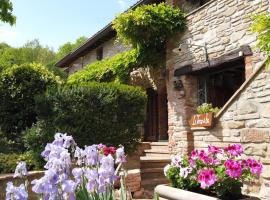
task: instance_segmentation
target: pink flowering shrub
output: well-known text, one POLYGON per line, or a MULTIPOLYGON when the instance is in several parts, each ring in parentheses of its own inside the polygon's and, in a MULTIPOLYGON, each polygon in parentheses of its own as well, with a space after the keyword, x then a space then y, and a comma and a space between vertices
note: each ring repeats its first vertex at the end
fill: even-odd
MULTIPOLYGON (((96 145, 86 146, 82 149, 78 147, 72 137, 65 134, 57 133, 53 142, 46 145, 45 149, 41 154, 46 162, 44 176, 31 182, 32 186, 32 191, 45 200, 113 200, 114 181, 118 179, 117 172, 121 169, 122 163, 126 162, 126 158, 123 145, 118 148, 114 147, 108 147, 102 144, 96 145)), ((20 162, 16 168, 14 176, 24 179, 25 183, 17 187, 11 182, 7 183, 6 194, 6 200, 27 200, 28 196, 26 188, 28 187, 26 164, 25 162, 20 162)), ((124 186, 120 189, 124 192, 124 186)), ((126 194, 122 194, 124 197, 126 194)))
POLYGON ((167 165, 164 169, 165 176, 170 180, 173 187, 210 195, 215 195, 222 199, 237 199, 242 196, 241 191, 241 187, 243 186, 243 182, 252 180, 253 178, 257 178, 262 173, 263 167, 259 161, 249 158, 244 160, 241 156, 243 153, 243 147, 239 144, 233 144, 223 149, 210 145, 207 150, 193 150, 189 156, 176 156, 172 158, 171 164, 167 165))

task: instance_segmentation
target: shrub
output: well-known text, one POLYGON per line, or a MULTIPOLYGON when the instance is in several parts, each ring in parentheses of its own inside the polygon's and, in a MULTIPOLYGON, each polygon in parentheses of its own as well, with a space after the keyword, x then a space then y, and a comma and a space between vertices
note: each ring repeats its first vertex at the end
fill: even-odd
POLYGON ((39 169, 35 160, 32 156, 31 153, 27 152, 28 153, 20 154, 13 153, 11 154, 0 154, 0 173, 9 173, 14 172, 15 168, 19 161, 23 161, 27 162, 27 166, 28 170, 32 170, 39 169))
POLYGON ((45 92, 46 88, 53 86, 61 82, 60 78, 56 76, 46 68, 40 65, 36 64, 27 64, 20 66, 14 66, 5 70, 1 73, 0 82, 0 125, 1 129, 6 135, 7 139, 14 140, 18 143, 22 142, 21 141, 20 134, 25 128, 30 127, 36 120, 35 104, 34 97, 45 92))
MULTIPOLYGON (((96 143, 103 143, 107 145, 116 145, 120 144, 124 145, 127 149, 131 149, 136 146, 140 138, 140 134, 137 125, 144 122, 146 95, 140 88, 124 85, 112 83, 90 83, 86 85, 61 87, 48 90, 46 94, 36 99, 37 105, 37 111, 39 122, 41 126, 39 136, 42 137, 50 138, 54 132, 65 132, 73 135, 79 146, 96 143), (48 130, 51 131, 48 137, 48 130)), ((34 137, 26 137, 30 146, 32 142, 28 139, 34 137)))

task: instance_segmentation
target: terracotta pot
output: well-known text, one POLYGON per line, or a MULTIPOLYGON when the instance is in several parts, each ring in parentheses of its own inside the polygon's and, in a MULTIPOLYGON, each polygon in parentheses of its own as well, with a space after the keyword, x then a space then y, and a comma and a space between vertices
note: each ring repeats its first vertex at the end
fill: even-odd
MULTIPOLYGON (((155 193, 160 197, 167 200, 221 200, 217 198, 216 197, 212 197, 205 195, 197 193, 179 189, 175 188, 165 185, 157 185, 155 189, 155 193)), ((260 200, 259 198, 255 197, 250 197, 246 196, 246 197, 241 198, 241 200, 260 200)))

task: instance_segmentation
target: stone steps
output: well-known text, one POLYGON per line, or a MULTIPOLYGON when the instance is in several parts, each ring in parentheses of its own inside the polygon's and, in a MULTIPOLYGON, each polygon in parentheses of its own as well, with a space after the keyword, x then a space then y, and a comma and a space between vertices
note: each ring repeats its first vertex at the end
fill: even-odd
POLYGON ((168 149, 160 149, 156 150, 150 149, 149 150, 145 150, 144 153, 146 157, 157 157, 166 158, 170 158, 170 153, 168 149))
POLYGON ((171 162, 169 149, 168 144, 168 142, 150 142, 147 144, 145 144, 144 143, 145 147, 149 144, 150 148, 144 148, 143 155, 145 155, 140 157, 141 173, 142 180, 141 185, 144 190, 147 194, 147 197, 151 196, 152 198, 153 196, 155 187, 160 184, 166 184, 169 182, 168 181, 164 175, 164 167, 171 162))

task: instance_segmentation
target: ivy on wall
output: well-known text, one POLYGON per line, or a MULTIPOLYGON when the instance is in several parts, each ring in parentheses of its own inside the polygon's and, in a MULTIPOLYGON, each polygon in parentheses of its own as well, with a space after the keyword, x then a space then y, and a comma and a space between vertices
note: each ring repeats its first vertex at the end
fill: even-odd
MULTIPOLYGON (((266 55, 270 55, 270 14, 268 11, 267 13, 254 16, 253 21, 254 21, 251 28, 252 31, 258 34, 257 41, 258 39, 258 46, 262 51, 266 53, 266 55)), ((268 59, 268 62, 270 62, 270 59, 268 59)))
POLYGON ((113 28, 117 31, 117 36, 124 44, 131 45, 134 49, 139 49, 141 56, 142 61, 147 64, 152 65, 158 65, 161 60, 165 58, 165 46, 167 38, 177 32, 183 31, 186 26, 186 20, 183 12, 178 8, 173 8, 169 5, 165 3, 159 3, 161 4, 144 5, 139 7, 134 10, 130 10, 117 16, 113 22, 113 28))
POLYGON ((116 56, 100 61, 98 61, 87 66, 83 69, 69 76, 67 83, 72 84, 78 84, 90 82, 112 82, 125 83, 127 82, 129 78, 129 74, 133 68, 135 68, 139 63, 138 55, 138 51, 135 49, 129 51, 118 54, 116 56))
POLYGON ((128 51, 102 61, 98 61, 87 66, 83 69, 75 73, 68 78, 68 83, 73 84, 78 84, 78 83, 95 81, 100 82, 113 82, 127 83, 129 79, 129 73, 134 69, 139 67, 152 66, 152 67, 161 66, 165 60, 165 46, 167 38, 173 34, 184 30, 186 26, 186 20, 184 14, 180 9, 172 7, 164 3, 159 4, 145 5, 139 7, 134 10, 130 10, 117 16, 113 22, 113 27, 117 33, 117 37, 125 44, 133 47, 133 50, 128 51))

